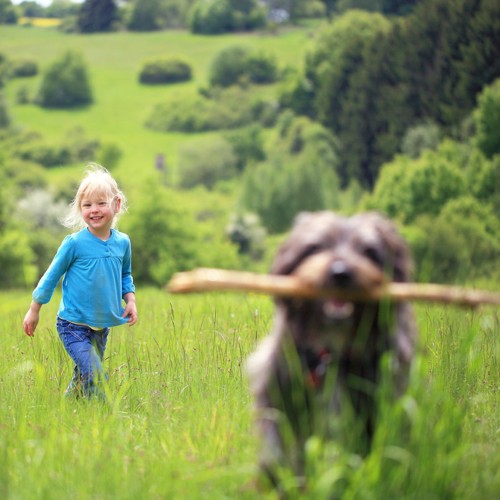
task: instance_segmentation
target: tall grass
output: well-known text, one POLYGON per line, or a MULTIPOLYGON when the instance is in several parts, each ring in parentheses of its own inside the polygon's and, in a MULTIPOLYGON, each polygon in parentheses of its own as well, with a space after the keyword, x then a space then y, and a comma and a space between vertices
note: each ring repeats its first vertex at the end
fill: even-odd
MULTIPOLYGON (((42 318, 34 340, 22 334, 21 323, 30 294, 2 292, 0 304, 2 349, 0 356, 0 497, 8 499, 43 498, 106 499, 151 498, 263 498, 254 485, 257 445, 252 429, 251 403, 243 370, 244 361, 257 342, 272 326, 272 304, 268 298, 225 294, 171 296, 160 290, 146 289, 138 292, 140 321, 134 328, 122 327, 112 330, 104 364, 110 378, 106 390, 110 404, 65 399, 62 394, 73 369, 53 327, 58 297, 42 309, 42 318)), ((489 309, 474 312, 430 306, 418 307, 421 343, 408 394, 394 405, 381 397, 381 419, 370 454, 362 458, 337 443, 325 443, 313 438, 308 445, 308 491, 300 491, 292 478, 284 485, 290 497, 363 499, 394 498, 495 498, 500 488, 498 443, 499 429, 499 313, 489 309)))

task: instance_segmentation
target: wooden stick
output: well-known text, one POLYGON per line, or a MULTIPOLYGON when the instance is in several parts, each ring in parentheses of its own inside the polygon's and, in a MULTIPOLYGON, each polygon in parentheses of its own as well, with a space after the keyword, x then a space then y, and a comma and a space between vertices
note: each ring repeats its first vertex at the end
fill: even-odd
POLYGON ((447 303, 471 307, 475 307, 481 304, 500 305, 500 293, 442 285, 432 284, 402 283, 389 283, 369 293, 359 294, 348 293, 342 290, 328 289, 318 289, 293 276, 274 275, 206 268, 199 268, 191 271, 174 274, 166 289, 172 293, 186 293, 229 290, 267 294, 286 297, 304 298, 308 299, 330 297, 353 301, 371 301, 387 297, 395 301, 405 301, 409 300, 447 303))

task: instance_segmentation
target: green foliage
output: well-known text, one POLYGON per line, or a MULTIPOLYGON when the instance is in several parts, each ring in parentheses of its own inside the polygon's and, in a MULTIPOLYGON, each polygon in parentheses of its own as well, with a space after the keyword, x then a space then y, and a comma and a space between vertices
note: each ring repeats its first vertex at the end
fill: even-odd
POLYGON ((11 76, 19 78, 30 77, 34 76, 38 74, 38 65, 36 61, 31 59, 19 59, 11 62, 11 69, 10 67, 11 76))
POLYGON ((236 158, 236 166, 239 172, 243 171, 247 164, 262 161, 265 159, 264 145, 262 135, 262 128, 256 125, 251 125, 242 129, 227 132, 224 137, 231 145, 236 158))
POLYGON ((66 51, 49 66, 44 72, 37 96, 36 101, 40 106, 48 108, 64 108, 81 106, 93 103, 93 98, 86 64, 81 53, 76 51, 66 51))
POLYGON ((82 129, 77 128, 67 132, 63 140, 57 143, 51 143, 36 135, 32 136, 25 136, 24 142, 17 147, 13 155, 25 161, 37 163, 47 168, 81 162, 89 162, 95 160, 96 155, 100 154, 100 144, 98 140, 87 138, 82 129))
POLYGON ((118 14, 117 7, 114 0, 85 0, 78 11, 77 24, 78 30, 83 33, 107 32, 115 29, 118 18, 118 14))
POLYGON ((235 177, 237 172, 236 166, 237 160, 232 147, 228 141, 221 137, 208 137, 194 140, 181 146, 179 154, 179 167, 180 187, 187 189, 202 185, 211 190, 219 181, 228 180, 235 177))
POLYGON ((214 227, 205 225, 200 221, 195 219, 195 215, 184 195, 162 187, 157 184, 149 183, 144 191, 145 195, 140 198, 140 203, 131 208, 130 213, 120 221, 120 229, 128 233, 132 243, 134 279, 137 283, 164 286, 175 272, 189 270, 195 267, 237 267, 239 262, 235 246, 224 240, 223 230, 219 227, 218 234, 214 227))
POLYGON ((277 65, 276 60, 272 55, 263 51, 252 51, 244 46, 234 45, 221 50, 214 58, 211 64, 209 80, 212 86, 228 87, 234 85, 247 79, 251 82, 257 84, 263 84, 275 82, 278 77, 277 65))
POLYGON ((500 152, 500 78, 488 87, 487 85, 478 97, 478 105, 473 115, 476 128, 476 133, 475 142, 477 146, 484 154, 487 158, 491 158, 500 152))
POLYGON ((440 142, 440 134, 439 127, 434 123, 430 122, 425 124, 415 126, 408 129, 403 138, 401 146, 401 152, 405 155, 411 158, 417 158, 421 155, 423 151, 428 149, 435 150, 438 146, 440 142))
MULTIPOLYGON (((371 171, 371 161, 368 149, 370 142, 367 138, 371 128, 371 124, 367 117, 374 119, 370 93, 373 83, 367 78, 366 65, 373 62, 371 52, 379 43, 379 39, 386 35, 391 27, 390 22, 378 13, 374 14, 361 11, 349 11, 344 15, 335 19, 332 23, 323 27, 319 33, 314 48, 307 53, 305 75, 307 85, 313 85, 313 111, 320 121, 338 136, 342 166, 341 179, 343 184, 347 184, 350 179, 358 179, 363 185, 371 185, 377 175, 371 171)), ((300 78, 297 82, 299 88, 291 93, 304 94, 304 82, 300 78)), ((301 109, 308 105, 301 102, 301 109)))
POLYGON ((192 71, 190 65, 186 62, 177 58, 169 58, 167 59, 160 59, 146 62, 141 70, 139 77, 139 82, 146 84, 162 84, 175 83, 192 80, 192 71))
POLYGON ((243 127, 253 123, 259 123, 264 126, 269 126, 273 124, 276 118, 278 111, 277 103, 273 100, 261 98, 235 86, 225 89, 216 89, 206 98, 201 96, 188 100, 181 100, 157 105, 151 113, 146 122, 146 126, 154 130, 163 131, 176 131, 192 133, 243 127))
POLYGON ((127 23, 127 29, 134 31, 155 31, 163 28, 165 24, 164 13, 164 2, 157 0, 134 0, 132 3, 130 18, 127 23))
POLYGON ((447 202, 466 193, 466 181, 464 175, 454 162, 449 160, 439 149, 436 152, 426 151, 418 160, 411 160, 406 157, 396 157, 394 161, 383 166, 369 205, 382 211, 390 217, 398 219, 406 223, 412 223, 419 215, 426 214, 436 216, 447 202))
POLYGON ((338 179, 335 172, 338 162, 335 138, 326 129, 304 117, 288 120, 285 115, 278 126, 279 134, 268 157, 267 161, 246 170, 243 180, 242 192, 242 204, 247 210, 257 213, 268 230, 273 233, 287 231, 297 213, 304 210, 337 209, 339 188, 338 179))
POLYGON ((123 218, 120 227, 130 235, 133 252, 133 267, 134 279, 139 283, 161 286, 165 285, 174 272, 192 268, 195 262, 197 237, 192 224, 183 210, 172 201, 175 197, 159 187, 154 185, 150 185, 140 205, 136 205, 128 216, 123 218))
POLYGON ((10 0, 0 0, 0 24, 16 24, 18 19, 18 15, 15 7, 10 0))
POLYGON ((3 91, 0 88, 0 129, 4 129, 10 126, 11 122, 10 116, 7 105, 4 95, 3 91))
POLYGON ((193 6, 189 15, 189 24, 191 32, 200 34, 213 35, 238 30, 251 30, 263 27, 266 23, 265 8, 261 6, 254 0, 198 0, 193 6))
POLYGON ((468 184, 473 195, 481 202, 490 205, 494 210, 497 217, 500 218, 500 156, 496 155, 492 160, 487 160, 480 152, 476 151, 470 157, 468 168, 468 184))
POLYGON ((192 8, 190 15, 190 19, 189 23, 191 32, 193 33, 214 35, 232 31, 234 25, 233 12, 228 0, 199 0, 192 8))
POLYGON ((239 254, 247 255, 256 260, 262 257, 264 250, 264 240, 266 235, 266 231, 261 225, 257 215, 249 213, 236 213, 231 216, 230 223, 226 226, 225 232, 228 237, 238 248, 239 254))
POLYGON ((482 204, 470 196, 451 200, 445 205, 437 217, 429 217, 423 216, 416 222, 416 226, 422 230, 425 235, 425 245, 418 248, 414 253, 421 280, 457 283, 463 282, 467 279, 490 276, 494 271, 500 255, 500 225, 490 206, 482 204))

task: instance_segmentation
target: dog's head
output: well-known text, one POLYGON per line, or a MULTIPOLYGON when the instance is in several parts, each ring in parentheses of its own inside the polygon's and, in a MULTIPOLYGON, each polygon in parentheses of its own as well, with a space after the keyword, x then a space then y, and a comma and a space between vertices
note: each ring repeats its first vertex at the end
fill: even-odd
MULTIPOLYGON (((272 274, 296 275, 312 286, 323 289, 332 288, 354 294, 372 291, 387 281, 407 282, 411 272, 411 259, 407 245, 392 223, 380 214, 373 212, 364 213, 348 218, 326 211, 320 212, 307 212, 299 214, 288 238, 279 250, 271 269, 272 274)), ((372 311, 372 317, 376 314, 378 304, 357 302, 334 299, 300 301, 280 299, 278 302, 285 305, 289 314, 300 320, 310 339, 321 337, 320 343, 324 343, 325 336, 320 333, 342 332, 347 336, 352 335, 353 329, 358 328, 360 322, 366 321, 366 309, 372 311)), ((305 336, 303 330, 299 336, 305 336)))

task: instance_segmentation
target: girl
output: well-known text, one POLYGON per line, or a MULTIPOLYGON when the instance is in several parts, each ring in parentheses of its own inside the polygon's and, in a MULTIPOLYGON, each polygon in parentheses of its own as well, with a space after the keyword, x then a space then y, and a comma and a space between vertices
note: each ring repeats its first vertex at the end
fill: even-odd
POLYGON ((104 396, 97 383, 105 378, 102 362, 110 327, 126 323, 133 326, 138 320, 135 302, 135 289, 131 272, 131 248, 129 236, 114 229, 119 213, 126 210, 126 198, 109 172, 98 164, 90 164, 73 200, 70 213, 64 222, 65 226, 80 230, 66 236, 47 270, 40 280, 32 295, 32 302, 23 322, 24 332, 32 337, 38 324, 41 306, 49 302, 59 281, 62 277, 62 298, 57 315, 57 330, 65 348, 75 364, 73 377, 66 391, 65 395, 104 396), (126 304, 123 308, 122 298, 126 304))

